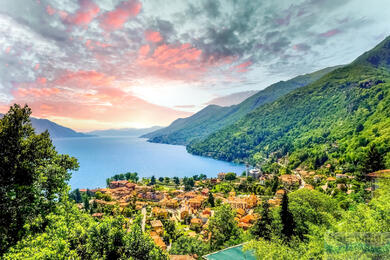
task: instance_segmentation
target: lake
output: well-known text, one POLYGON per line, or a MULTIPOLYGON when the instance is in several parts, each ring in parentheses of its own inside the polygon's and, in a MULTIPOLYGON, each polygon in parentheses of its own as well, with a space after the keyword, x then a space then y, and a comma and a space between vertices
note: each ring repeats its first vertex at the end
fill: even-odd
POLYGON ((83 137, 81 138, 61 138, 53 139, 53 142, 58 152, 71 155, 77 158, 80 165, 80 169, 73 173, 70 183, 72 189, 77 188, 88 188, 105 187, 107 178, 119 173, 132 172, 137 172, 140 177, 150 177, 153 175, 157 177, 176 177, 192 176, 196 174, 205 174, 209 177, 216 177, 219 172, 235 172, 240 175, 245 169, 245 166, 204 157, 192 155, 186 152, 185 146, 150 143, 143 138, 133 137, 83 137))

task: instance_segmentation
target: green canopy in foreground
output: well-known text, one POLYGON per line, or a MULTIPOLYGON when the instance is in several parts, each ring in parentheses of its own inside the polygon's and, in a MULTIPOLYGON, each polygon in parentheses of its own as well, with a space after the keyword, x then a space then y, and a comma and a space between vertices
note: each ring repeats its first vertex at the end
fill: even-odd
POLYGON ((243 244, 225 249, 204 256, 202 257, 208 260, 224 260, 228 259, 241 260, 254 260, 256 259, 252 252, 250 251, 243 251, 243 244))

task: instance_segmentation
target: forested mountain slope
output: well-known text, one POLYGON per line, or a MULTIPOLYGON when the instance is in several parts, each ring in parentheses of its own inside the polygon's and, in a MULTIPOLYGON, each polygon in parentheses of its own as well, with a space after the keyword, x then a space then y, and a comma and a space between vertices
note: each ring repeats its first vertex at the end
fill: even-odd
POLYGON ((354 171, 372 156, 377 156, 371 160, 378 160, 383 168, 385 163, 390 168, 390 37, 387 38, 372 50, 362 55, 349 65, 335 70, 310 85, 297 89, 274 102, 259 107, 234 124, 214 133, 202 141, 192 143, 186 148, 190 153, 231 161, 250 161, 254 164, 272 156, 278 158, 289 155, 289 162, 291 166, 296 167, 302 163, 312 168, 317 168, 326 163, 340 166, 345 171, 354 171))
POLYGON ((287 81, 281 81, 270 86, 254 95, 237 105, 227 107, 223 107, 215 105, 210 105, 190 117, 177 119, 170 126, 142 136, 148 138, 152 142, 174 144, 187 144, 193 140, 197 139, 201 139, 218 130, 235 122, 251 111, 264 104, 272 102, 295 89, 305 86, 317 80, 326 74, 337 68, 338 67, 329 67, 309 74, 301 75, 287 81))

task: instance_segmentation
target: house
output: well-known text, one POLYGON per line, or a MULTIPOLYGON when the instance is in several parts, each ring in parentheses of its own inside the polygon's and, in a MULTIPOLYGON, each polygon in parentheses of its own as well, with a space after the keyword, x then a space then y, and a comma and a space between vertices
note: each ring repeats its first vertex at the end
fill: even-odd
POLYGON ((201 190, 201 194, 205 196, 208 196, 209 194, 209 189, 207 188, 205 188, 201 190))
POLYGON ((285 190, 281 189, 279 190, 277 190, 275 194, 275 195, 276 198, 280 198, 281 199, 284 195, 286 192, 285 190))
POLYGON ((111 181, 109 184, 109 188, 112 189, 118 188, 121 187, 126 187, 126 184, 129 183, 127 180, 121 180, 119 181, 111 181))
POLYGON ((161 238, 162 237, 158 236, 154 235, 155 236, 151 236, 154 241, 154 243, 158 246, 163 250, 166 250, 167 248, 166 244, 164 242, 161 238))
POLYGON ((241 208, 238 208, 236 212, 238 217, 240 218, 246 214, 245 210, 241 208))
POLYGON ((152 210, 152 215, 156 217, 160 217, 166 219, 168 218, 168 211, 165 209, 160 208, 158 207, 154 207, 152 210))
POLYGON ((300 185, 301 180, 300 179, 298 176, 289 174, 284 174, 286 175, 281 175, 279 178, 282 183, 285 187, 290 187, 300 185))
POLYGON ((262 174, 261 170, 256 168, 254 169, 249 170, 249 174, 247 175, 253 177, 254 179, 258 179, 262 174))
POLYGON ((258 199, 257 198, 254 194, 251 194, 250 196, 246 198, 247 206, 249 208, 253 208, 257 206, 258 199))
POLYGON ((329 181, 334 182, 332 181, 336 181, 336 178, 334 177, 329 177, 326 179, 329 183, 329 181))
POLYGON ((240 221, 240 223, 252 224, 254 223, 256 219, 253 215, 249 214, 247 215, 246 216, 241 218, 240 221))
POLYGON ((230 204, 233 209, 247 209, 248 207, 247 203, 244 199, 236 197, 229 197, 228 199, 228 203, 230 204))
POLYGON ((95 213, 91 215, 93 216, 91 217, 102 218, 103 217, 103 213, 95 213))
POLYGON ((246 223, 240 222, 238 225, 238 227, 244 229, 245 230, 249 229, 251 225, 250 225, 246 223))
POLYGON ((183 220, 189 216, 189 212, 187 208, 182 208, 180 211, 180 219, 183 220))
POLYGON ((226 173, 220 172, 222 173, 218 173, 218 175, 217 175, 219 180, 224 180, 226 176, 226 173))
POLYGON ((304 187, 305 189, 314 190, 314 187, 313 186, 309 184, 305 184, 304 187))
POLYGON ((203 223, 201 219, 199 218, 192 218, 190 224, 191 228, 194 229, 201 228, 203 223))
POLYGON ((161 221, 159 220, 152 220, 151 222, 151 226, 154 232, 156 232, 156 234, 161 235, 163 232, 163 225, 161 221))
POLYGON ((201 219, 203 224, 205 224, 208 220, 210 216, 211 215, 206 214, 202 214, 204 213, 200 214, 200 219, 201 219))

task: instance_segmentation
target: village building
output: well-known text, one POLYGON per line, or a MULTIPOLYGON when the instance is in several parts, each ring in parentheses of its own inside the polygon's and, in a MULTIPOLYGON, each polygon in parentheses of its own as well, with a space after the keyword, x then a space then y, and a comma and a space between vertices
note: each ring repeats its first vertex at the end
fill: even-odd
POLYGON ((118 181, 111 181, 109 184, 109 188, 112 189, 118 188, 121 187, 126 187, 126 184, 130 183, 126 180, 120 180, 118 181))
POLYGON ((157 235, 161 235, 163 232, 163 225, 161 221, 159 220, 152 220, 151 222, 151 226, 154 232, 156 232, 157 235))
POLYGON ((217 175, 219 180, 224 180, 226 176, 226 173, 220 172, 222 173, 218 173, 218 175, 217 175))
POLYGON ((152 214, 153 216, 162 218, 167 219, 168 217, 168 211, 165 209, 157 207, 154 207, 152 210, 152 214))
POLYGON ((295 175, 287 174, 283 175, 282 174, 279 178, 283 185, 288 188, 295 186, 300 185, 301 181, 299 177, 295 175))

